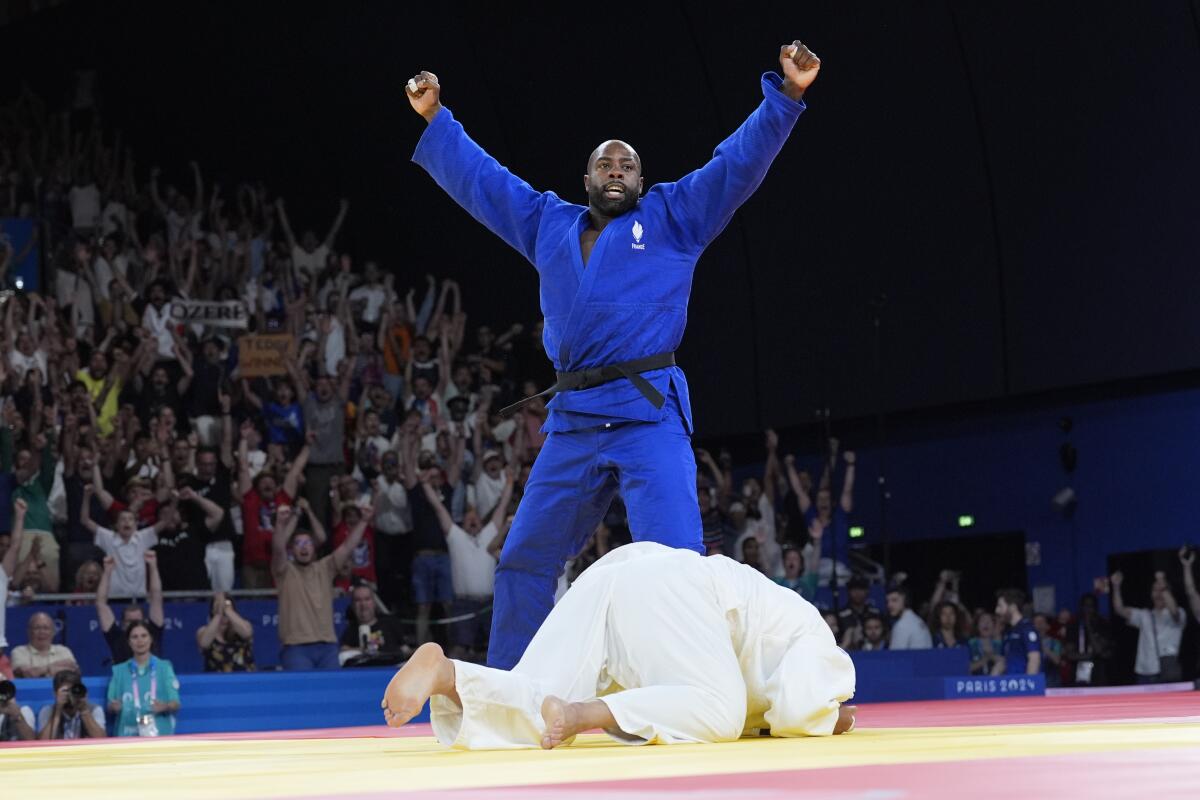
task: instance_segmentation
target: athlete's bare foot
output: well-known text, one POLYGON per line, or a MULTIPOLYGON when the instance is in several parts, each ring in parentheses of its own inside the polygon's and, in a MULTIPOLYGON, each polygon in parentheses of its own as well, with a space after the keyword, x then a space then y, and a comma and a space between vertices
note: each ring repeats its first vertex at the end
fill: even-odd
POLYGON ((836 735, 846 733, 854 729, 856 718, 857 707, 853 706, 841 705, 839 712, 839 716, 832 734, 836 735))
POLYGON ((385 691, 381 704, 387 725, 391 727, 402 726, 418 714, 432 695, 439 694, 447 696, 456 703, 460 702, 455 686, 455 672, 453 662, 446 657, 441 647, 435 643, 426 643, 418 648, 404 666, 394 675, 385 691))
POLYGON ((571 703, 551 695, 544 699, 541 711, 546 728, 542 740, 542 749, 553 749, 561 745, 570 743, 578 733, 593 729, 617 730, 617 723, 607 704, 598 699, 583 702, 571 703))
POLYGON ((563 744, 577 733, 578 717, 578 711, 575 704, 566 702, 554 696, 548 696, 544 699, 541 709, 541 713, 546 726, 541 745, 543 749, 553 749, 563 744))

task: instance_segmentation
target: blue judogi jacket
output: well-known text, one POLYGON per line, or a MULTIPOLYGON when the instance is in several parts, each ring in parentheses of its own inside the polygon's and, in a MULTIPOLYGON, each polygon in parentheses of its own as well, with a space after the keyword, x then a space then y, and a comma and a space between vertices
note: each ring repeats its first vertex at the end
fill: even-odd
MULTIPOLYGON (((425 129, 412 158, 463 208, 528 259, 539 272, 544 346, 558 372, 575 371, 676 351, 684 333, 693 272, 700 254, 728 223, 736 209, 756 190, 805 106, 779 91, 783 78, 770 71, 762 76, 763 102, 733 134, 718 146, 710 162, 676 182, 655 184, 629 212, 612 220, 599 235, 585 268, 579 237, 589 225, 588 207, 564 201, 552 192, 538 192, 508 171, 471 139, 444 106, 425 129)), ((643 374, 669 401, 659 410, 625 379, 586 389, 558 393, 550 403, 545 432, 570 431, 618 421, 659 422, 677 406, 690 433, 692 421, 687 382, 681 369, 674 367, 643 374)))

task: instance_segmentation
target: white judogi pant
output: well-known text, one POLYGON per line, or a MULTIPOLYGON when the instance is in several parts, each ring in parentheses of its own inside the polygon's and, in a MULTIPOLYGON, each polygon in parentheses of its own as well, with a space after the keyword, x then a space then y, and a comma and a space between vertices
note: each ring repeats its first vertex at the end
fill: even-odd
POLYGON ((854 694, 854 668, 816 609, 793 591, 780 587, 756 571, 722 556, 704 558, 695 553, 643 541, 616 549, 590 567, 554 608, 511 673, 456 661, 456 687, 462 706, 441 695, 431 698, 432 728, 441 743, 459 749, 501 749, 539 747, 544 728, 540 705, 548 694, 573 703, 599 698, 608 705, 621 730, 608 733, 629 743, 717 742, 737 739, 745 732, 768 728, 773 736, 831 735, 840 705, 854 694))

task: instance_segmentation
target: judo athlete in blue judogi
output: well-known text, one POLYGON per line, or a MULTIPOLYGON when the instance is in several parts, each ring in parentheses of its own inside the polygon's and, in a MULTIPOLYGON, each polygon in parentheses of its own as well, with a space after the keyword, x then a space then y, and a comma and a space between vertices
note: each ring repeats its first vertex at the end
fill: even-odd
POLYGON ((801 42, 781 47, 779 59, 784 76, 768 72, 761 80, 764 100, 734 134, 718 146, 710 162, 677 182, 656 184, 643 196, 642 161, 624 141, 606 141, 591 154, 584 180, 589 206, 570 203, 549 192, 538 192, 513 175, 475 143, 440 100, 440 86, 434 73, 422 72, 407 83, 409 103, 429 122, 412 157, 463 208, 528 259, 539 272, 545 348, 559 374, 543 431, 547 433, 498 563, 488 665, 506 670, 514 666, 553 605, 556 582, 567 560, 582 550, 618 490, 623 497, 633 538, 704 553, 696 490, 691 415, 687 383, 673 356, 684 332, 693 271, 699 256, 759 185, 805 106, 801 95, 816 77, 820 62, 801 42))

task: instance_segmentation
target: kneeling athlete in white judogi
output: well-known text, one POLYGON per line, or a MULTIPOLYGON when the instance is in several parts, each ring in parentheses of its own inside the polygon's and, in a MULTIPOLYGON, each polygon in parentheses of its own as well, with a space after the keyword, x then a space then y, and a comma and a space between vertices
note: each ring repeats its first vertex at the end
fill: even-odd
POLYGON ((437 644, 424 644, 389 683, 382 704, 388 725, 398 727, 416 715, 430 698, 432 730, 442 744, 461 749, 551 748, 567 742, 578 732, 600 727, 617 739, 631 743, 721 742, 766 729, 774 736, 820 736, 852 729, 854 708, 841 706, 854 694, 855 672, 850 658, 837 645, 821 614, 797 593, 777 585, 757 571, 722 556, 704 557, 692 552, 643 541, 617 548, 588 568, 553 609, 517 665, 508 672, 446 658, 437 644))

